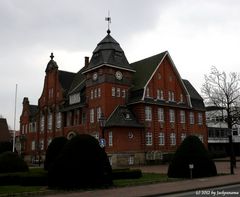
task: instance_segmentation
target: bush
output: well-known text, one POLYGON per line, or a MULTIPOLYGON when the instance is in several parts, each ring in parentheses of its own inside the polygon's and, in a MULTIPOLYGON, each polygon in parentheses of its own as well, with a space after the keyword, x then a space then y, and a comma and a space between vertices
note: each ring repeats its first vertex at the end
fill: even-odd
POLYGON ((53 164, 58 156, 59 156, 64 146, 67 142, 68 141, 67 138, 63 137, 58 137, 54 138, 48 147, 46 151, 46 155, 44 165, 44 169, 47 170, 49 169, 49 166, 53 164))
POLYGON ((15 153, 11 152, 5 152, 0 155, 0 173, 17 172, 23 172, 28 171, 28 167, 25 161, 21 158, 15 153))
POLYGON ((216 176, 217 174, 216 167, 212 159, 210 158, 208 153, 202 142, 200 141, 198 137, 194 136, 188 136, 182 143, 177 150, 172 161, 169 166, 168 171, 168 175, 169 177, 178 178, 188 178, 190 177, 190 173, 189 164, 193 164, 194 166, 193 170, 192 171, 192 176, 193 178, 204 177, 216 176))
POLYGON ((114 169, 112 172, 112 178, 113 180, 120 179, 137 179, 142 177, 142 171, 139 169, 131 169, 131 171, 128 167, 127 169, 114 169))
POLYGON ((82 135, 78 135, 72 138, 65 146, 62 151, 60 155, 56 160, 50 167, 48 173, 48 181, 49 187, 55 188, 72 189, 77 188, 96 187, 108 185, 112 184, 111 173, 111 167, 107 155, 103 149, 99 146, 99 142, 93 137, 89 135, 84 134, 82 135))
POLYGON ((5 142, 0 142, 0 154, 4 152, 11 151, 12 149, 12 143, 7 141, 5 142))

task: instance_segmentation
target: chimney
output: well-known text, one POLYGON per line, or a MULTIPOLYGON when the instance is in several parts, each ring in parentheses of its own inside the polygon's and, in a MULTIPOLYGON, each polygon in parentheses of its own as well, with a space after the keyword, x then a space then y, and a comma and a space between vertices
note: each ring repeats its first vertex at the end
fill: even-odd
POLYGON ((85 66, 84 64, 85 67, 89 65, 89 57, 86 56, 85 59, 85 66))

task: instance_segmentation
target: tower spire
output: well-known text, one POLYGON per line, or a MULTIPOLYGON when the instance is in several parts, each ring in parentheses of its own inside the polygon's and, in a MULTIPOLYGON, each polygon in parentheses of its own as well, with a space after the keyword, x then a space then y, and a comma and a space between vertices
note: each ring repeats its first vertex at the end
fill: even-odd
POLYGON ((105 21, 108 21, 108 28, 107 33, 110 34, 111 33, 110 28, 111 19, 110 15, 110 11, 108 11, 108 17, 105 17, 105 21))

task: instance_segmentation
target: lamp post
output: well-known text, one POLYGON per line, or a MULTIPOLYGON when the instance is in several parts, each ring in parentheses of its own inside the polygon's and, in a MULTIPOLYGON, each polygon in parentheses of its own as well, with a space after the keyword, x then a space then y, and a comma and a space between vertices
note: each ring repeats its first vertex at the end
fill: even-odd
POLYGON ((99 119, 99 126, 101 129, 101 134, 100 145, 105 151, 105 146, 106 144, 104 136, 104 130, 106 122, 106 118, 105 118, 103 113, 101 113, 101 117, 99 119))
POLYGON ((229 144, 230 158, 230 170, 231 174, 234 174, 234 158, 235 160, 234 155, 233 145, 232 134, 232 129, 229 129, 228 132, 229 144))

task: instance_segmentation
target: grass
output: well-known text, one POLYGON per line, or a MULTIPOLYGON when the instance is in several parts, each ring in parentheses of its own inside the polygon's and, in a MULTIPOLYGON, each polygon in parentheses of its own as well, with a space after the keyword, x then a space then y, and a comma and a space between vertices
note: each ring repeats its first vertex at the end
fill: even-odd
POLYGON ((23 186, 13 185, 11 186, 0 186, 0 196, 3 196, 3 194, 8 195, 8 196, 11 195, 19 193, 23 193, 30 192, 36 193, 40 192, 47 191, 47 188, 42 186, 23 186))
POLYGON ((164 182, 175 181, 179 179, 177 179, 167 178, 169 177, 165 174, 151 173, 143 173, 143 176, 141 178, 137 179, 122 179, 114 180, 114 182, 113 180, 114 186, 119 187, 133 186, 140 185, 150 184, 162 182, 164 182))

